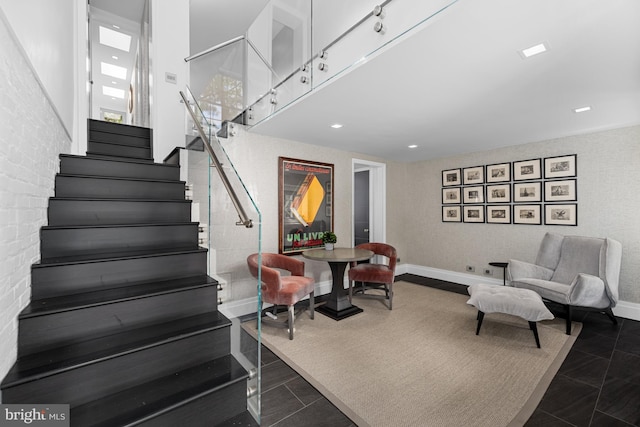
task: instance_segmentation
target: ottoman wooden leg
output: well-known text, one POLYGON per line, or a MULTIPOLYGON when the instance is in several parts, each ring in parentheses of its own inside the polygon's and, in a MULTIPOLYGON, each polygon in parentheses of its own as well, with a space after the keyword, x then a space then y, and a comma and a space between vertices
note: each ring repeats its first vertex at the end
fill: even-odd
POLYGON ((539 337, 537 329, 537 322, 530 321, 528 322, 530 327, 530 328, 533 332, 538 349, 539 348, 541 348, 540 344, 539 337))
POLYGON ((479 333, 482 323, 484 316, 484 312, 480 311, 478 311, 477 318, 478 321, 477 326, 476 335, 479 335, 479 333))

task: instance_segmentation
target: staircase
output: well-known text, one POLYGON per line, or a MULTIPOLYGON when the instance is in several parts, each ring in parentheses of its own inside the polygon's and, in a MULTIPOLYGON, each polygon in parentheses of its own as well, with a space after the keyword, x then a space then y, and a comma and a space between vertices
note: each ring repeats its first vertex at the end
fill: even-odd
POLYGON ((217 281, 207 276, 207 250, 198 246, 198 224, 190 221, 191 203, 185 199, 184 182, 179 181, 179 166, 153 163, 150 129, 89 120, 89 139, 87 156, 60 155, 60 172, 55 179, 55 197, 50 199, 48 214, 49 225, 41 229, 41 262, 32 265, 32 301, 19 315, 18 360, 2 382, 2 403, 70 403, 72 426, 196 426, 257 425, 246 410, 248 373, 230 354, 230 321, 217 310, 217 281))

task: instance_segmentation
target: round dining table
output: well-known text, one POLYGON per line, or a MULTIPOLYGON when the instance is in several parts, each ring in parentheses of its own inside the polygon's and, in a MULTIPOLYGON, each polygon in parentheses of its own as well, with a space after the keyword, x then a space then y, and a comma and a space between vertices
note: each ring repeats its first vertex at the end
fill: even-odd
POLYGON ((344 288, 344 274, 347 266, 350 262, 367 260, 373 257, 374 253, 370 250, 354 248, 335 248, 332 250, 321 249, 310 249, 302 252, 303 257, 311 260, 324 261, 329 264, 332 274, 332 290, 325 304, 318 307, 317 311, 335 320, 341 320, 345 318, 359 313, 364 310, 351 304, 348 297, 347 289, 344 288))

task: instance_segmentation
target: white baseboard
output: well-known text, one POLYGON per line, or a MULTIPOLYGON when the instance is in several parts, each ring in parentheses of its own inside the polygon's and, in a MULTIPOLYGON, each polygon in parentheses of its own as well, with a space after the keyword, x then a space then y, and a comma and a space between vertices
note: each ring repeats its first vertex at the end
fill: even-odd
MULTIPOLYGON (((489 277, 422 266, 407 264, 401 264, 396 266, 396 275, 407 274, 414 274, 419 276, 432 278, 447 281, 464 285, 469 285, 479 283, 502 285, 503 281, 499 279, 489 277)), ((248 315, 257 311, 257 297, 253 297, 241 300, 226 302, 219 306, 219 310, 227 317, 232 318, 248 315)), ((624 301, 620 301, 613 310, 614 314, 619 317, 640 321, 640 304, 624 301)), ((324 281, 316 284, 316 295, 322 295, 330 293, 332 285, 330 281, 324 281)))

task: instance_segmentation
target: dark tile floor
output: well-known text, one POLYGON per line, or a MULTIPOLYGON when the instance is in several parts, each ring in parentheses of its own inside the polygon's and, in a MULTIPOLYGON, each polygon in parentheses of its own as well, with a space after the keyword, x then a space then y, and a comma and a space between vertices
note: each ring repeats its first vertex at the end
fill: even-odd
MULTIPOLYGON (((536 410, 525 426, 530 427, 582 427, 619 427, 640 426, 640 322, 621 318, 616 328, 607 317, 598 313, 574 310, 574 320, 583 322, 583 329, 567 357, 536 410)), ((293 427, 348 427, 356 425, 310 385, 269 350, 262 347, 262 426, 293 427)), ((405 274, 396 279, 459 293, 466 294, 466 286, 413 275, 405 274)), ((562 308, 550 307, 556 316, 562 317, 562 308)))

